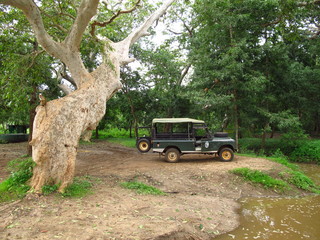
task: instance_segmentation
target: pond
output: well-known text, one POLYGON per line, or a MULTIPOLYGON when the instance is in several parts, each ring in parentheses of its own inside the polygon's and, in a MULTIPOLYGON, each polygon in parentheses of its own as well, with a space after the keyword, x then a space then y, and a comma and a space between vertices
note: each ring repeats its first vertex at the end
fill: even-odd
MULTIPOLYGON (((316 239, 320 239, 320 195, 316 196, 310 196, 302 198, 251 198, 243 199, 240 201, 242 205, 241 211, 240 224, 239 228, 233 231, 215 238, 219 240, 226 240, 233 239, 237 240, 250 239, 279 240, 288 239, 292 240, 305 239, 315 240, 316 239)), ((320 165, 302 164, 301 169, 318 184, 320 184, 320 165)))

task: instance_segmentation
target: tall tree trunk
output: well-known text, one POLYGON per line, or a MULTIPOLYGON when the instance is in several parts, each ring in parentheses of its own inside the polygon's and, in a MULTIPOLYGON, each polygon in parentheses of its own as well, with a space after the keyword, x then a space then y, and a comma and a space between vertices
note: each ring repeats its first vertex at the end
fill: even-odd
POLYGON ((237 92, 238 91, 234 90, 234 110, 233 108, 234 112, 234 121, 235 135, 236 149, 239 149, 239 118, 238 113, 237 96, 237 92))
POLYGON ((48 184, 60 184, 59 191, 63 191, 67 185, 71 183, 73 179, 75 166, 75 162, 79 140, 82 133, 86 130, 93 130, 104 115, 106 106, 106 101, 111 98, 116 91, 121 88, 121 84, 119 80, 119 62, 113 57, 112 66, 103 63, 98 69, 88 76, 88 81, 82 85, 79 89, 61 99, 57 99, 49 102, 43 106, 38 106, 36 110, 37 114, 35 118, 34 125, 33 139, 30 143, 33 148, 32 158, 36 163, 31 181, 31 186, 35 191, 40 192, 43 185, 48 184))
MULTIPOLYGON (((30 104, 29 119, 29 132, 28 141, 29 143, 32 139, 33 129, 33 125, 36 113, 36 108, 35 108, 37 100, 37 87, 35 86, 33 86, 33 90, 31 94, 30 99, 29 106, 30 104)), ((28 143, 27 150, 27 154, 28 156, 32 156, 32 146, 29 144, 28 143)))

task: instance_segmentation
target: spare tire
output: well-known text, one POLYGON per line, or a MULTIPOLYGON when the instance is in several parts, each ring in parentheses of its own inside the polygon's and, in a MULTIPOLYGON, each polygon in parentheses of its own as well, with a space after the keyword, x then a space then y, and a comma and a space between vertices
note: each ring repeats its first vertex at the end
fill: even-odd
POLYGON ((214 132, 214 137, 228 137, 228 133, 226 132, 216 132, 215 134, 214 132))
POLYGON ((138 139, 137 146, 138 150, 143 153, 145 153, 149 151, 151 147, 151 144, 149 139, 143 138, 139 140, 138 139))

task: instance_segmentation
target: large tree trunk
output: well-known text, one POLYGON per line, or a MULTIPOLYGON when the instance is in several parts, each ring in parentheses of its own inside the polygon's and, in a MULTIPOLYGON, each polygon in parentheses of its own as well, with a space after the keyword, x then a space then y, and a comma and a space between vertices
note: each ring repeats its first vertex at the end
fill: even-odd
POLYGON ((84 131, 94 129, 105 113, 106 102, 121 86, 119 79, 119 64, 116 58, 114 58, 112 67, 106 64, 101 65, 98 69, 88 76, 88 81, 79 89, 63 98, 51 101, 44 106, 38 106, 36 110, 37 114, 34 123, 33 139, 30 144, 33 146, 33 159, 36 163, 31 181, 31 188, 40 193, 43 185, 48 184, 60 184, 59 191, 63 191, 66 186, 73 180, 78 143, 81 135, 84 131))

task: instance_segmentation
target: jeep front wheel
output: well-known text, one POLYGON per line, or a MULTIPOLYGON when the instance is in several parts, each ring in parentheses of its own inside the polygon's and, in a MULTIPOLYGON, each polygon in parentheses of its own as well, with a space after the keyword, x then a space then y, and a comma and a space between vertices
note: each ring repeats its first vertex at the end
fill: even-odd
POLYGON ((180 158, 180 152, 178 150, 174 148, 171 148, 167 150, 165 154, 165 158, 167 162, 174 163, 178 162, 180 158))
POLYGON ((137 144, 137 147, 140 152, 145 153, 149 151, 151 147, 150 141, 147 139, 140 139, 137 144))
POLYGON ((232 149, 228 148, 224 148, 220 150, 219 153, 219 157, 221 161, 227 162, 232 161, 234 157, 234 153, 232 149))

